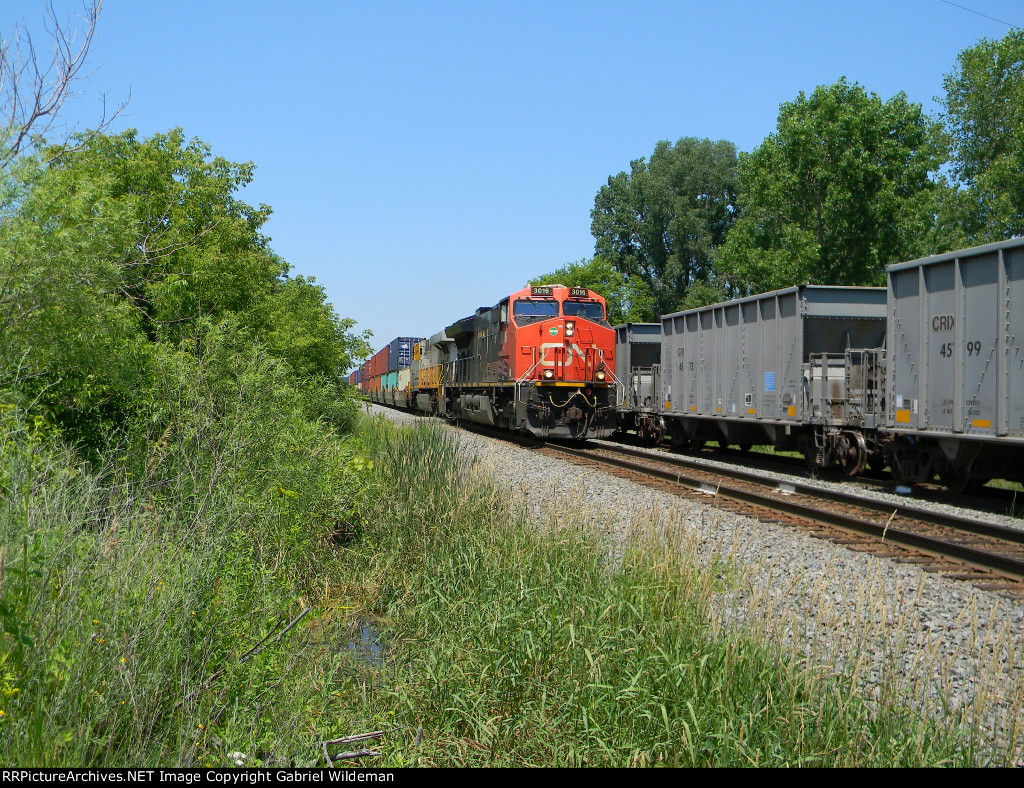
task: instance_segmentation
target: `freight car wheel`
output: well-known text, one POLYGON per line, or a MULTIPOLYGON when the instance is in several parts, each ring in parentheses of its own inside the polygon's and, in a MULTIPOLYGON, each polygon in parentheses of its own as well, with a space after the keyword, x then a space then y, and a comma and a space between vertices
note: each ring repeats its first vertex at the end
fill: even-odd
POLYGON ((948 468, 939 474, 940 480, 949 492, 955 494, 961 494, 969 491, 972 487, 972 480, 964 473, 956 469, 948 468))
POLYGON ((868 453, 864 437, 859 433, 847 431, 842 433, 836 440, 836 447, 839 457, 839 462, 844 472, 850 476, 855 476, 862 472, 868 460, 868 453))
POLYGON ((812 436, 805 434, 799 437, 797 443, 798 450, 803 456, 806 464, 812 475, 818 470, 818 451, 812 436))
POLYGON ((866 466, 868 470, 874 473, 879 473, 883 471, 887 464, 884 455, 880 452, 876 452, 869 454, 866 466))
POLYGON ((752 443, 739 443, 738 446, 739 450, 744 453, 748 453, 752 448, 752 443))

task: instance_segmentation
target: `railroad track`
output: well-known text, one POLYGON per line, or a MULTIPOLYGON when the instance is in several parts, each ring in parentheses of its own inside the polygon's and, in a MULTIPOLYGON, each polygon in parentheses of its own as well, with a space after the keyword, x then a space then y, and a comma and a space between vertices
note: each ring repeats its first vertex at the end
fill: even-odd
POLYGON ((716 506, 769 522, 802 528, 814 536, 900 562, 913 563, 948 577, 970 581, 980 588, 1024 599, 1024 531, 967 517, 944 514, 909 504, 896 504, 865 499, 854 492, 836 491, 794 481, 781 482, 744 468, 712 468, 694 459, 672 455, 661 457, 643 451, 613 444, 592 445, 584 448, 548 442, 534 449, 539 452, 603 470, 631 480, 706 502, 713 498, 716 506))
MULTIPOLYGON (((1011 514, 1017 517, 1024 513, 1024 495, 1010 490, 984 486, 968 492, 953 494, 938 482, 913 485, 914 499, 941 503, 1000 515, 1011 514)), ((744 466, 779 473, 806 476, 810 475, 806 462, 799 458, 747 451, 735 448, 718 446, 705 448, 702 452, 687 455, 691 457, 708 457, 723 462, 734 462, 744 466)), ((867 471, 853 478, 841 472, 819 469, 811 478, 840 483, 851 487, 892 493, 895 485, 888 473, 875 473, 867 471)), ((675 453, 666 444, 651 446, 638 443, 622 442, 615 438, 608 440, 609 445, 638 446, 652 452, 662 452, 669 456, 684 456, 675 453)), ((605 445, 606 441, 599 441, 594 445, 605 445)))

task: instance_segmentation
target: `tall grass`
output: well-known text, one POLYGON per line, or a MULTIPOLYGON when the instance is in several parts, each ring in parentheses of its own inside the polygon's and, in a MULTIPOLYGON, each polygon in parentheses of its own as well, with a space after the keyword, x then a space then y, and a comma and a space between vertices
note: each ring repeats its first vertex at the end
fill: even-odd
POLYGON ((221 765, 228 763, 301 765, 323 762, 323 740, 385 728, 375 765, 959 765, 977 762, 973 739, 896 703, 895 695, 863 696, 855 669, 844 674, 814 666, 766 630, 727 628, 716 613, 726 587, 741 588, 744 578, 735 566, 694 561, 693 531, 661 516, 638 518, 624 543, 612 544, 571 489, 553 490, 542 480, 524 496, 544 498, 545 518, 532 517, 438 426, 403 431, 381 420, 366 420, 355 438, 344 439, 303 415, 303 398, 254 356, 236 374, 212 380, 188 369, 170 376, 167 418, 150 427, 151 439, 115 453, 103 467, 87 467, 9 408, 0 419, 0 760, 23 765, 221 765), (353 645, 379 637, 383 652, 362 659, 353 645))
POLYGON ((0 421, 0 762, 27 765, 221 765, 230 751, 244 751, 252 762, 300 762, 309 757, 308 722, 322 712, 327 693, 309 672, 330 673, 340 663, 337 654, 311 651, 303 627, 276 642, 272 636, 309 605, 315 608, 303 626, 325 615, 336 542, 367 490, 345 441, 303 415, 303 400, 276 363, 255 352, 230 359, 232 374, 209 375, 216 361, 168 371, 164 419, 152 427, 157 439, 109 452, 102 467, 83 465, 72 451, 35 430, 19 410, 7 406, 0 421))
POLYGON ((372 581, 370 607, 378 613, 390 643, 391 671, 377 688, 378 704, 389 705, 408 728, 422 726, 425 733, 416 751, 399 746, 390 754, 396 761, 451 765, 645 765, 704 766, 757 765, 933 765, 971 762, 973 752, 954 727, 943 728, 884 698, 867 700, 849 678, 807 668, 779 646, 714 626, 710 609, 721 582, 686 556, 689 548, 679 531, 635 532, 613 564, 607 545, 584 520, 570 490, 553 518, 539 526, 513 515, 506 496, 473 471, 447 434, 435 427, 400 432, 378 422, 368 436, 369 449, 379 458, 391 496, 371 532, 381 549, 360 555, 359 574, 372 581))

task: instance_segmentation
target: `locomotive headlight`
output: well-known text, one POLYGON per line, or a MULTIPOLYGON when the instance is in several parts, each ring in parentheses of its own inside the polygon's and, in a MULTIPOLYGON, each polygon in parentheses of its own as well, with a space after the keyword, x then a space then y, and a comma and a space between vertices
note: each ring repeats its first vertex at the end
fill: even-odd
POLYGON ((548 380, 554 378, 554 372, 550 369, 546 369, 543 373, 544 379, 548 380))
POLYGON ((598 371, 595 376, 598 381, 604 381, 606 377, 605 373, 602 371, 598 371))
POLYGON ((568 337, 574 335, 574 331, 575 325, 574 321, 565 321, 565 335, 568 337))

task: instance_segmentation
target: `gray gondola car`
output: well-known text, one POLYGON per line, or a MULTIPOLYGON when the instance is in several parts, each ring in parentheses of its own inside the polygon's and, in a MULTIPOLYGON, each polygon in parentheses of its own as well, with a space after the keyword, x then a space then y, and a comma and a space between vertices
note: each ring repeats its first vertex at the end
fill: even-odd
POLYGON ((938 474, 950 489, 961 489, 972 481, 993 478, 1024 480, 1024 240, 1020 238, 888 266, 888 368, 884 430, 894 437, 887 451, 896 478, 910 482, 927 480, 938 474))
POLYGON ((617 398, 616 409, 617 422, 620 431, 634 431, 646 440, 657 443, 664 437, 665 425, 660 413, 660 371, 662 340, 660 323, 627 323, 614 327, 616 334, 615 359, 615 370, 617 398))
POLYGON ((880 388, 882 347, 885 337, 886 289, 802 285, 664 316, 662 317, 662 411, 674 445, 700 448, 708 440, 748 447, 757 443, 803 451, 811 465, 821 467, 838 460, 851 473, 861 469, 875 448, 870 437, 876 425, 870 415, 880 388))

